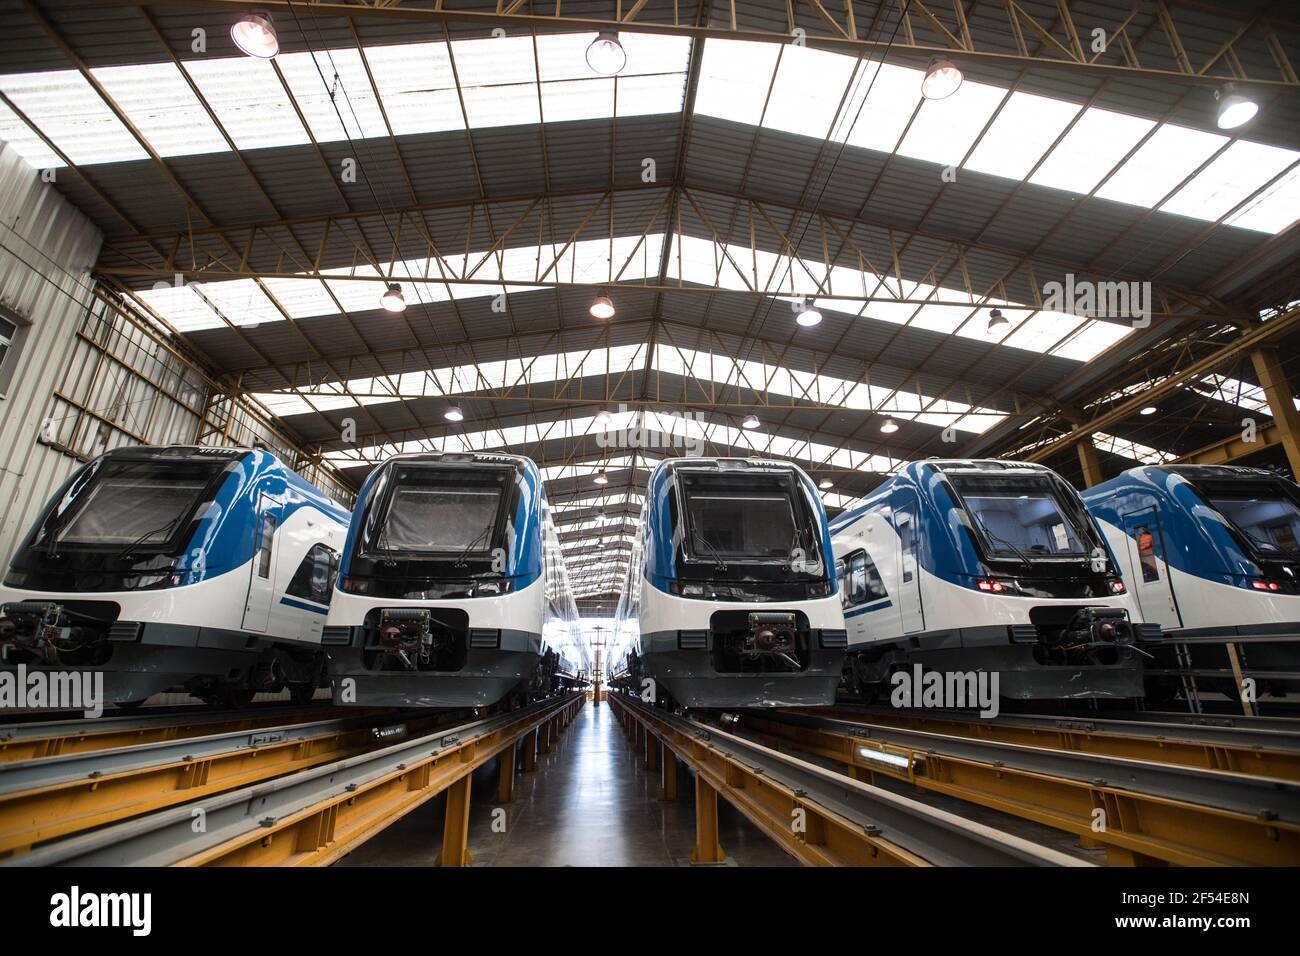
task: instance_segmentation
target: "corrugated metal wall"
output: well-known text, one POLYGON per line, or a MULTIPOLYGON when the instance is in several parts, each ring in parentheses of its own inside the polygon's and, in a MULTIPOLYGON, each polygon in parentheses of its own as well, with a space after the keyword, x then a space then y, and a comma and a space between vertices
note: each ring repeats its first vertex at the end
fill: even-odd
POLYGON ((81 463, 120 445, 171 443, 250 446, 260 441, 305 477, 347 506, 354 493, 279 430, 269 413, 241 394, 227 394, 161 327, 89 277, 103 238, 95 226, 4 144, 0 142, 0 303, 27 325, 20 337, 10 386, 0 402, 0 559, 5 563, 48 497, 81 463))
POLYGON ((30 324, 22 334, 14 375, 0 404, 0 554, 5 562, 43 500, 79 465, 78 460, 40 442, 42 425, 53 413, 53 396, 67 372, 79 329, 91 298, 89 270, 97 258, 102 239, 99 229, 36 174, 8 145, 0 144, 0 303, 30 324))

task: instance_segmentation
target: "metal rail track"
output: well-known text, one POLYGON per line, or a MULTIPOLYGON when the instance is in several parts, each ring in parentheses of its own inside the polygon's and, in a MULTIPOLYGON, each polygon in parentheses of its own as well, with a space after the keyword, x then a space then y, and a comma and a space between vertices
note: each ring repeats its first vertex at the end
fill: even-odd
POLYGON ((1131 864, 1161 861, 1185 865, 1300 865, 1300 787, 1290 781, 1042 747, 1035 747, 803 715, 746 712, 739 725, 767 740, 841 763, 856 777, 871 779, 878 773, 944 794, 1077 834, 1085 845, 1106 847, 1110 863, 1131 864))
POLYGON ((0 764, 0 855, 23 852, 37 844, 116 821, 332 761, 400 737, 463 718, 463 712, 452 715, 432 715, 403 722, 392 719, 377 721, 367 715, 231 731, 210 735, 44 757, 0 764))
MULTIPOLYGON (((908 865, 1089 866, 1086 862, 827 769, 712 726, 644 706, 622 694, 611 694, 609 701, 635 739, 649 766, 655 765, 660 744, 696 771, 697 861, 716 862, 722 859, 716 836, 716 798, 719 794, 797 859, 809 865, 908 865)), ((665 772, 671 764, 675 782, 675 763, 664 753, 665 772)))
POLYGON ((1285 729, 1274 720, 1262 725, 1249 722, 1250 718, 1230 718, 1231 724, 1209 717, 1202 723, 1149 720, 1007 714, 984 720, 969 711, 936 709, 922 712, 898 709, 838 706, 829 708, 799 708, 787 712, 816 718, 829 717, 868 727, 910 729, 970 738, 1146 761, 1195 768, 1225 771, 1300 782, 1300 726, 1285 729))
MULTIPOLYGON (((447 787, 459 787, 454 804, 467 825, 469 775, 489 759, 545 725, 547 742, 584 702, 584 695, 570 695, 521 710, 462 724, 233 791, 167 809, 43 846, 0 862, 5 866, 248 865, 328 865, 447 787)), ((458 854, 463 854, 464 825, 460 826, 458 854)), ((465 854, 452 862, 468 862, 465 854)))
POLYGON ((0 724, 0 766, 10 762, 205 735, 345 716, 396 714, 394 710, 344 709, 322 706, 296 707, 276 704, 235 710, 213 711, 200 706, 155 713, 145 712, 89 719, 82 717, 0 724))

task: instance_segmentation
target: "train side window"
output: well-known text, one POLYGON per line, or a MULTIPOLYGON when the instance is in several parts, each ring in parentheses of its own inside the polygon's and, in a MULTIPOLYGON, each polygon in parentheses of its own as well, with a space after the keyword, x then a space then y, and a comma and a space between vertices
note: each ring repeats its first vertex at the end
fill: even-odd
POLYGON ((287 594, 307 599, 322 604, 329 604, 338 568, 338 553, 324 545, 318 543, 310 549, 296 570, 286 590, 287 594))
POLYGON ((1154 540, 1150 528, 1144 525, 1137 528, 1136 538, 1139 561, 1144 582, 1153 582, 1159 580, 1158 565, 1154 550, 1154 540))
POLYGON ((269 578, 271 571, 271 561, 275 526, 276 520, 274 516, 268 514, 263 516, 258 562, 258 576, 264 578, 269 578))
POLYGON ((853 606, 888 597, 882 579, 874 563, 865 551, 858 551, 846 557, 844 567, 845 582, 842 603, 846 606, 853 606))

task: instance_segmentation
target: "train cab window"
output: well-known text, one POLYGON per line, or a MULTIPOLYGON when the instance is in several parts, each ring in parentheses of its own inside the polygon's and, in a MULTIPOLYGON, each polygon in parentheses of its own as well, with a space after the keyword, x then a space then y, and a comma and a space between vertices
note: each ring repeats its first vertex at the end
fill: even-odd
POLYGON ((396 469, 394 488, 381 524, 368 544, 368 551, 458 554, 464 551, 488 552, 499 542, 495 541, 513 479, 513 471, 497 468, 446 468, 412 466, 396 469))
POLYGON ((887 593, 877 567, 865 551, 857 551, 844 558, 844 589, 842 593, 842 602, 846 607, 859 605, 887 597, 887 593))
POLYGON ((310 549, 300 564, 286 589, 287 594, 307 599, 322 604, 329 604, 338 568, 338 553, 325 545, 317 544, 310 549))
POLYGON ((1249 539, 1250 544, 1264 556, 1293 555, 1300 553, 1300 509, 1287 497, 1278 492, 1262 491, 1258 493, 1244 493, 1239 495, 1215 494, 1207 496, 1211 504, 1249 539))
POLYGON ((773 560, 787 559, 807 536, 796 513, 791 489, 783 479, 760 479, 738 480, 730 477, 692 476, 686 480, 684 497, 690 548, 695 555, 703 558, 722 557, 773 560))
POLYGON ((1064 513, 1053 490, 1040 479, 1019 476, 1011 477, 976 476, 953 474, 950 478, 971 517, 973 526, 984 536, 986 547, 993 553, 1021 557, 1025 555, 1051 557, 1086 555, 1090 549, 1083 544, 1084 537, 1076 523, 1064 513))
POLYGON ((1154 538, 1149 526, 1143 525, 1137 528, 1136 541, 1139 560, 1143 581, 1148 583, 1159 580, 1158 566, 1154 548, 1154 538))
POLYGON ((270 577, 271 571, 271 561, 276 520, 273 515, 265 514, 262 521, 258 560, 258 576, 265 579, 270 577))

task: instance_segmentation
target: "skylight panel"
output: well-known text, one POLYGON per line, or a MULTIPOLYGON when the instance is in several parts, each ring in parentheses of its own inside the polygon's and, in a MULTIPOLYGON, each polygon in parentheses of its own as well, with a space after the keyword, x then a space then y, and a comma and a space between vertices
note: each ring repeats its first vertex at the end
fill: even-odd
POLYGON ((782 48, 779 44, 710 39, 705 42, 695 102, 695 112, 753 126, 761 124, 769 86, 782 48))
POLYGON ((1168 194, 1228 141, 1228 137, 1164 123, 1097 192, 1098 197, 1148 208, 1152 207, 1168 194))
POLYGON ((614 116, 615 79, 601 77, 588 79, 545 83, 542 88, 542 111, 547 123, 599 118, 606 119, 614 116))
MULTIPOLYGON (((483 128, 538 123, 542 121, 536 84, 525 84, 472 86, 463 89, 466 117, 471 128, 483 128)), ((558 120, 565 117, 547 115, 548 120, 558 120)), ((548 101, 544 93, 543 101, 548 101)))
POLYGON ((920 90, 924 71, 864 59, 862 69, 865 73, 861 85, 855 88, 845 110, 846 121, 840 124, 835 133, 835 141, 846 141, 849 145, 885 152, 893 151, 922 99, 920 90))
POLYGON ((1158 449, 1116 436, 1099 432, 1092 435, 1093 442, 1098 449, 1145 464, 1163 464, 1174 460, 1179 456, 1175 453, 1158 449))
POLYGON ((464 124, 446 44, 422 43, 371 47, 364 51, 395 136, 463 129, 464 124))
MULTIPOLYGON (((0 76, 0 89, 77 165, 99 162, 118 162, 148 159, 148 155, 80 73, 68 70, 0 76)), ((5 107, 0 125, 0 137, 36 169, 62 167, 64 163, 13 113, 5 107)))
POLYGON ((239 150, 299 145, 308 142, 306 132, 269 61, 250 57, 186 61, 185 67, 239 150))
POLYGON ((685 75, 680 72, 643 76, 619 77, 616 86, 616 110, 619 117, 650 115, 680 112, 683 103, 685 87, 685 75))
POLYGON ((824 139, 832 130, 841 102, 857 63, 855 58, 797 45, 784 45, 763 124, 767 128, 824 139))
MULTIPOLYGON (((1295 168, 1248 207, 1226 221, 1231 225, 1276 234, 1292 225, 1300 216, 1300 168, 1295 168)), ((1293 161, 1300 161, 1300 153, 1292 153, 1293 161)))
POLYGON ((175 64, 167 63, 96 68, 91 72, 155 150, 162 155, 187 155, 226 150, 226 141, 175 64))
POLYGON ((281 54, 276 61, 315 139, 320 142, 386 136, 388 131, 357 49, 281 54))
POLYGON ((1058 188, 1082 194, 1088 194, 1156 123, 1152 121, 1091 106, 1029 180, 1033 184, 1058 188))
POLYGON ((1007 90, 967 80, 952 95, 940 100, 926 100, 897 150, 900 155, 946 165, 959 164, 998 106, 1007 95, 1007 90))
POLYGON ((1015 180, 1022 180, 1081 109, 1079 105, 1042 96, 1016 91, 1005 102, 1000 113, 973 152, 964 167, 979 172, 1015 180))
MULTIPOLYGON (((1134 330, 1130 327, 1107 321, 1093 320, 1072 333, 1067 340, 1051 350, 1050 355, 1081 361, 1086 361, 1105 351, 1128 335, 1134 330)), ((1078 318, 1073 316, 1065 316, 1066 321, 1078 318)))

